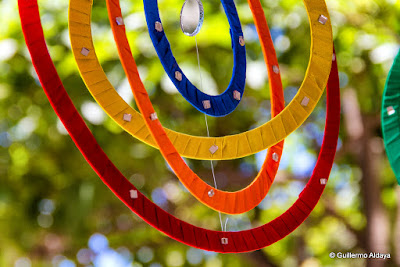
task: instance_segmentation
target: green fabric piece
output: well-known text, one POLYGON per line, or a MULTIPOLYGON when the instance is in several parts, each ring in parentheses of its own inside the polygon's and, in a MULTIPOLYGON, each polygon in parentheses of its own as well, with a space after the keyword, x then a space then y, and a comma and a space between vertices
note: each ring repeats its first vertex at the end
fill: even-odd
POLYGON ((392 67, 390 71, 386 82, 382 104, 382 109, 381 114, 383 137, 387 155, 392 168, 396 176, 398 184, 400 185, 400 50, 395 59, 392 67))

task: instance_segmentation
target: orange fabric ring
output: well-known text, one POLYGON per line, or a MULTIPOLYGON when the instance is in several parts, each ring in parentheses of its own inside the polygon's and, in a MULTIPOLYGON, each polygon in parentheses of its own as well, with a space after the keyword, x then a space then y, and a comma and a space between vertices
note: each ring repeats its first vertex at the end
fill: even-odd
MULTIPOLYGON (((263 165, 259 173, 252 183, 244 189, 234 192, 223 191, 209 186, 196 176, 189 183, 187 178, 192 177, 190 173, 188 176, 176 173, 178 177, 182 182, 199 200, 215 210, 225 213, 236 214, 246 212, 252 209, 264 199, 269 190, 277 172, 283 148, 283 140, 269 149, 263 165), (207 188, 204 191, 204 184, 207 188), (196 180, 200 182, 191 182, 196 180)), ((282 85, 279 72, 275 72, 278 67, 278 62, 269 29, 263 12, 253 12, 254 18, 259 35, 264 56, 265 61, 267 65, 269 77, 272 112, 272 116, 276 116, 280 111, 284 109, 284 98, 282 85)), ((119 0, 107 0, 107 6, 110 22, 121 60, 124 69, 132 88, 139 88, 137 81, 140 81, 136 65, 129 46, 124 25, 121 21, 122 17, 119 0)), ((184 162, 179 160, 180 157, 172 157, 173 162, 169 165, 175 164, 181 170, 185 169, 184 162)), ((251 5, 252 10, 261 8, 260 1, 250 0, 254 2, 259 2, 251 5)))

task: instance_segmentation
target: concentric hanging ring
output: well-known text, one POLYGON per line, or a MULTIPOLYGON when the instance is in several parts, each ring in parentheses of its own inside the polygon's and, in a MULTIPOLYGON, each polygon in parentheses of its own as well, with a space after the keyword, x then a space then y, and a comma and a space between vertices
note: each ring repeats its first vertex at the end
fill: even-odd
POLYGON ((400 185, 400 116, 400 71, 400 50, 395 59, 387 78, 382 103, 381 117, 383 137, 387 155, 392 168, 396 176, 398 184, 400 185))
MULTIPOLYGON (((290 104, 278 115, 270 121, 254 129, 238 134, 221 137, 202 137, 188 135, 165 129, 167 135, 181 156, 191 158, 205 160, 223 160, 239 158, 259 152, 279 142, 301 125, 313 110, 322 93, 328 78, 332 55, 332 31, 328 13, 323 0, 314 1, 306 0, 305 2, 311 25, 311 55, 305 78, 298 92, 290 104), (210 153, 210 148, 215 146, 219 149, 214 153, 210 153)), ((83 80, 94 98, 110 117, 129 133, 141 140, 153 146, 158 146, 146 127, 142 116, 125 102, 118 94, 108 80, 98 61, 94 49, 90 27, 90 19, 87 15, 91 8, 91 1, 82 1, 73 5, 83 13, 77 12, 75 17, 70 20, 71 41, 72 49, 83 80), (130 114, 130 123, 124 120, 124 114, 130 114)), ((146 93, 145 88, 135 88, 142 93, 146 93)), ((145 113, 146 118, 150 116, 154 111, 145 113)))
MULTIPOLYGON (((162 154, 176 175, 182 183, 200 202, 217 211, 229 214, 238 214, 246 212, 252 209, 260 203, 267 193, 271 183, 264 171, 260 172, 256 180, 246 188, 242 190, 234 192, 228 192, 216 189, 205 182, 192 171, 181 157, 165 133, 158 119, 142 82, 139 76, 136 65, 130 52, 127 39, 126 38, 121 42, 117 39, 119 46, 118 46, 120 55, 122 54, 123 65, 128 77, 137 104, 142 114, 146 114, 145 119, 146 124, 160 148, 162 154), (130 59, 130 64, 126 64, 125 59, 130 59), (268 188, 263 188, 265 183, 268 188), (210 198, 210 192, 212 193, 210 198)), ((90 25, 91 6, 88 13, 83 6, 74 5, 77 0, 71 0, 70 5, 70 13, 69 17, 70 25, 70 36, 71 42, 79 36, 79 30, 84 28, 88 20, 90 25), (82 16, 82 14, 87 14, 87 16, 82 16)), ((211 154, 216 152, 214 144, 209 150, 211 154)), ((91 66, 91 60, 87 60, 82 64, 91 66)), ((116 23, 111 23, 114 28, 116 23)), ((276 171, 278 166, 275 161, 276 171)), ((113 6, 108 3, 109 7, 113 6)), ((111 19, 113 22, 114 15, 111 19)))
MULTIPOLYGON (((251 184, 242 190, 231 192, 220 190, 208 185, 200 180, 201 187, 198 183, 192 183, 188 178, 190 176, 177 176, 194 196, 211 208, 223 213, 238 214, 246 212, 257 206, 265 197, 269 190, 278 170, 283 148, 283 141, 269 149, 262 167, 257 176, 251 184), (206 185, 205 193, 203 185, 206 185)), ((132 88, 136 86, 136 81, 141 79, 137 74, 137 67, 129 46, 124 26, 117 22, 116 18, 122 18, 121 9, 118 0, 107 0, 107 6, 110 22, 122 64, 132 88)), ((260 38, 263 48, 263 52, 268 51, 265 55, 267 63, 271 62, 274 65, 267 65, 269 73, 271 87, 270 88, 272 98, 271 99, 273 109, 272 112, 273 116, 279 113, 284 107, 284 100, 282 84, 280 80, 280 74, 273 71, 273 67, 278 65, 274 47, 268 28, 264 13, 257 12, 254 16, 258 26, 256 27, 267 29, 260 38)), ((173 164, 182 164, 180 161, 173 164)))
POLYGON ((162 22, 159 13, 157 0, 144 0, 144 5, 145 15, 151 40, 164 69, 172 82, 183 97, 201 112, 211 116, 225 116, 233 111, 237 106, 242 98, 245 86, 246 72, 246 54, 242 29, 236 8, 233 0, 221 0, 222 5, 229 22, 233 53, 233 59, 234 63, 232 77, 229 86, 222 94, 214 96, 205 93, 201 91, 190 82, 179 66, 174 56, 169 42, 164 31, 163 27, 158 27, 162 22))

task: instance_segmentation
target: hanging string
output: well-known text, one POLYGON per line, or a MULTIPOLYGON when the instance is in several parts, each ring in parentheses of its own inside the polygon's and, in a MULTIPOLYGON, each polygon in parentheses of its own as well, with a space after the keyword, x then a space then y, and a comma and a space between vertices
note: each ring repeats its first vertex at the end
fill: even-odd
MULTIPOLYGON (((200 91, 202 91, 203 93, 202 77, 201 73, 200 60, 198 47, 196 35, 195 38, 196 49, 198 65, 200 80, 200 91)), ((215 189, 218 189, 217 186, 216 178, 215 173, 214 165, 212 160, 210 160, 212 174, 214 182, 215 189)), ((210 133, 208 123, 208 118, 207 114, 204 114, 206 127, 207 131, 207 136, 210 137, 210 133)), ((217 212, 219 213, 219 218, 221 226, 222 231, 227 231, 226 230, 226 226, 228 219, 226 221, 225 226, 225 230, 224 229, 224 225, 223 225, 221 212, 217 212)))
POLYGON ((227 230, 227 225, 229 218, 230 217, 227 217, 225 223, 225 229, 222 230, 226 232, 227 230))

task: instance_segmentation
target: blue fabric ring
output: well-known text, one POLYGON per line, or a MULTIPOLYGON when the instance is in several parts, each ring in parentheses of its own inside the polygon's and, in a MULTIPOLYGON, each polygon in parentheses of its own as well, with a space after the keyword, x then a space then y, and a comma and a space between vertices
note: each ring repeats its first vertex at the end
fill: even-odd
POLYGON ((163 29, 160 33, 155 27, 156 22, 162 23, 159 14, 158 4, 157 0, 144 0, 144 10, 151 40, 165 71, 177 89, 185 99, 200 111, 210 116, 221 117, 230 113, 236 108, 240 101, 234 98, 234 90, 240 93, 241 100, 244 92, 246 75, 246 55, 245 46, 241 46, 239 42, 239 37, 243 37, 242 28, 235 5, 233 0, 221 0, 225 12, 227 16, 230 27, 230 32, 232 43, 232 47, 234 56, 233 73, 229 86, 222 94, 214 96, 209 95, 202 92, 189 81, 180 68, 173 55, 170 44, 163 29), (210 100, 211 108, 205 109, 203 101, 210 100), (176 79, 175 74, 176 70, 180 72, 182 76, 182 81, 176 79))

